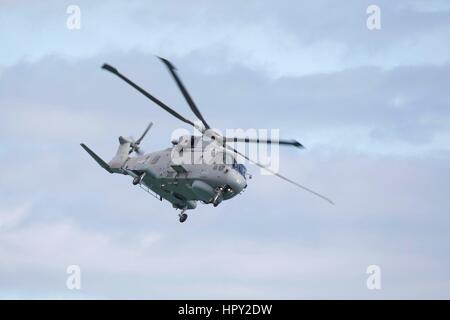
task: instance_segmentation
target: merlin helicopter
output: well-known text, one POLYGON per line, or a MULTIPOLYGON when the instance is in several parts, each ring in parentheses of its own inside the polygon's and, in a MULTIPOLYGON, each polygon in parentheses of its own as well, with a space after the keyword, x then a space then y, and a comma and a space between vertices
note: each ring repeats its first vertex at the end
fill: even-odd
POLYGON ((199 201, 205 204, 212 204, 215 208, 223 201, 231 199, 243 192, 247 185, 247 179, 251 178, 244 164, 239 162, 240 157, 266 170, 284 180, 333 204, 330 199, 284 176, 237 150, 230 143, 237 143, 276 144, 300 148, 305 148, 297 140, 269 139, 263 139, 244 137, 227 137, 220 134, 206 122, 181 80, 174 65, 164 58, 157 57, 164 63, 181 92, 190 108, 199 121, 194 122, 186 118, 129 79, 112 66, 105 63, 102 68, 120 78, 147 98, 176 118, 198 130, 202 136, 188 135, 183 135, 177 140, 172 140, 172 146, 166 149, 144 154, 139 146, 152 126, 152 122, 148 125, 140 137, 136 140, 120 136, 118 149, 112 160, 107 163, 82 142, 80 146, 103 168, 110 173, 115 173, 129 176, 133 178, 132 183, 139 186, 160 200, 164 199, 171 203, 174 208, 181 210, 179 217, 179 222, 185 222, 188 216, 185 212, 196 208, 199 201))

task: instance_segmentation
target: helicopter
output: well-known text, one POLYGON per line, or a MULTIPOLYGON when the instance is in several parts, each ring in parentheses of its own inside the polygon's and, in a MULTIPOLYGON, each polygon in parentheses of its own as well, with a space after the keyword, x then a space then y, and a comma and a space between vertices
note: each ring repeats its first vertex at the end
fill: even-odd
POLYGON ((251 176, 244 165, 237 160, 240 157, 252 163, 290 183, 321 198, 333 205, 332 200, 282 175, 263 164, 250 158, 234 148, 229 143, 238 143, 275 144, 301 148, 305 147, 294 139, 263 139, 244 137, 229 137, 223 136, 210 127, 200 112, 178 75, 177 70, 171 62, 166 59, 158 57, 167 68, 190 108, 199 121, 194 122, 186 118, 129 79, 115 68, 107 63, 103 64, 102 68, 121 79, 174 117, 198 130, 202 136, 188 135, 182 135, 178 140, 172 139, 172 146, 166 149, 145 154, 141 149, 140 144, 154 123, 149 124, 137 140, 130 137, 119 136, 119 146, 115 155, 108 163, 101 158, 84 143, 79 144, 103 169, 112 174, 120 174, 132 177, 132 185, 137 185, 161 201, 165 199, 172 204, 173 208, 181 210, 178 216, 181 223, 185 222, 188 217, 185 211, 195 209, 199 201, 205 204, 211 204, 216 208, 222 201, 229 200, 242 193, 247 187, 247 181, 251 176))

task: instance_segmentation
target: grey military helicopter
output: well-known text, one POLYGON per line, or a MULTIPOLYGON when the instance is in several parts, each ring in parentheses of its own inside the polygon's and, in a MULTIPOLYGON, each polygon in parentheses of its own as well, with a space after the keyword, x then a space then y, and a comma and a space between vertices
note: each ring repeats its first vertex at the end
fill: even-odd
POLYGON ((115 68, 108 64, 103 64, 102 69, 110 72, 123 80, 157 105, 181 121, 194 127, 202 134, 201 136, 187 135, 182 136, 177 140, 172 140, 172 147, 162 150, 144 154, 139 146, 152 126, 151 122, 138 139, 119 137, 119 147, 114 157, 107 163, 83 143, 80 144, 94 160, 103 168, 110 173, 116 173, 131 176, 133 185, 138 185, 161 201, 164 199, 170 202, 175 209, 180 209, 179 222, 185 222, 188 216, 185 211, 189 209, 195 209, 198 201, 217 207, 222 201, 231 199, 242 192, 247 186, 247 179, 251 178, 244 164, 238 162, 239 156, 288 182, 321 198, 332 204, 330 199, 306 187, 283 176, 264 165, 251 159, 228 144, 232 142, 276 144, 301 148, 305 148, 296 140, 280 140, 227 137, 221 135, 211 128, 205 120, 183 84, 171 62, 163 58, 157 57, 164 63, 194 114, 200 121, 194 122, 184 117, 122 74, 115 68), (182 161, 186 159, 191 161, 182 161))

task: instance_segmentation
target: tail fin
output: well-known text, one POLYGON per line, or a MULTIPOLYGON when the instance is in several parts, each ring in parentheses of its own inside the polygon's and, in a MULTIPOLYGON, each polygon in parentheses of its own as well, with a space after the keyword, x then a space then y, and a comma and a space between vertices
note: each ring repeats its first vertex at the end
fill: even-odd
POLYGON ((132 141, 121 136, 119 138, 119 146, 115 155, 111 161, 110 160, 109 164, 112 169, 119 169, 123 167, 123 166, 129 158, 130 149, 131 147, 132 141))
POLYGON ((103 168, 110 173, 114 173, 110 166, 102 159, 90 149, 84 144, 82 143, 80 144, 87 153, 103 168))

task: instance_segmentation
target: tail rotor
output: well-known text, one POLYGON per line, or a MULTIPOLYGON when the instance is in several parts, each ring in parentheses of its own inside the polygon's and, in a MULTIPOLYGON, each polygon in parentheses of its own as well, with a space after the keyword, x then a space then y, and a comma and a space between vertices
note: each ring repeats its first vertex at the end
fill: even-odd
POLYGON ((143 153, 142 149, 140 148, 140 144, 146 135, 148 131, 149 131, 153 124, 151 121, 140 137, 136 140, 135 140, 132 138, 130 138, 130 149, 128 153, 129 154, 133 153, 134 152, 139 155, 142 155, 143 153))

